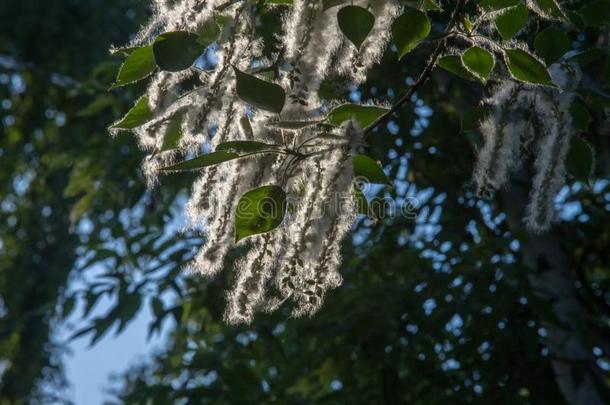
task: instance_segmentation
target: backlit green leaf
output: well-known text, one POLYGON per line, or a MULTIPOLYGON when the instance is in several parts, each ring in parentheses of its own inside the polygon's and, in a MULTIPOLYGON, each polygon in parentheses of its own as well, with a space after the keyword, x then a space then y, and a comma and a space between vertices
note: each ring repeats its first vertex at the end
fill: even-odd
POLYGON ((551 79, 550 75, 545 65, 538 60, 526 51, 519 49, 504 49, 507 57, 507 65, 512 75, 518 80, 534 84, 553 85, 551 79))
POLYGON ((133 108, 117 123, 112 126, 112 128, 121 129, 132 129, 144 124, 151 119, 153 115, 148 105, 148 99, 145 95, 138 100, 133 108))
POLYGON ((342 8, 337 15, 338 23, 339 27, 345 36, 359 49, 362 44, 374 26, 375 19, 374 15, 364 8, 357 6, 350 5, 342 8))
POLYGON ((544 17, 547 17, 562 20, 568 20, 565 14, 558 3, 554 0, 532 0, 533 10, 539 13, 544 17))
POLYGON ((564 54, 570 50, 571 46, 571 42, 564 29, 552 26, 540 32, 536 37, 534 42, 534 46, 537 52, 548 65, 554 63, 561 58, 564 54))
POLYGON ((216 151, 203 155, 199 156, 193 159, 188 160, 160 169, 163 171, 186 171, 195 170, 214 165, 241 157, 238 153, 221 151, 216 151))
POLYGON ((177 147, 182 134, 181 126, 182 122, 182 115, 180 114, 175 116, 174 116, 168 125, 165 132, 162 146, 160 152, 178 148, 177 147))
POLYGON ((352 104, 345 104, 332 109, 328 115, 328 119, 331 124, 338 125, 348 120, 353 119, 356 121, 361 128, 365 128, 372 124, 375 120, 390 110, 384 108, 375 106, 371 106, 352 104))
POLYGON ((369 157, 361 154, 358 154, 353 157, 354 175, 359 178, 369 183, 388 184, 390 183, 382 168, 376 161, 369 157))
POLYGON ((281 187, 274 185, 268 185, 251 190, 244 194, 240 199, 237 206, 235 221, 235 234, 236 242, 241 240, 246 237, 267 232, 272 230, 279 226, 283 221, 286 210, 286 194, 281 187))
POLYGON ((470 72, 480 80, 485 83, 489 77, 495 65, 495 60, 493 55, 486 50, 475 46, 467 50, 462 56, 462 63, 468 70, 470 72))
POLYGON ((464 67, 462 63, 461 57, 457 55, 446 55, 438 60, 437 63, 438 66, 447 71, 465 79, 470 80, 476 81, 478 79, 464 67))
POLYGON ((393 41, 398 49, 399 60, 412 50, 424 39, 428 36, 431 30, 431 25, 426 13, 418 10, 410 9, 394 21, 391 28, 393 41))
POLYGON ((234 68, 237 82, 236 87, 237 95, 244 101, 259 109, 279 113, 283 110, 286 95, 282 87, 274 83, 268 82, 234 68))
POLYGON ((185 70, 192 66, 196 59, 202 54, 205 47, 199 43, 199 36, 190 32, 180 31, 174 31, 161 34, 157 37, 153 45, 154 60, 161 70, 175 72, 185 70))
POLYGON ((519 5, 506 9, 496 18, 495 23, 496 27, 502 38, 506 41, 511 39, 520 31, 524 28, 528 21, 529 15, 527 8, 524 4, 519 4, 519 5))
POLYGON ((278 145, 274 145, 256 141, 228 141, 230 142, 225 142, 218 145, 215 150, 218 151, 233 152, 241 154, 246 153, 250 153, 264 151, 269 151, 277 149, 278 145))
POLYGON ((133 50, 121 66, 116 81, 111 87, 114 88, 126 85, 137 81, 147 77, 156 69, 152 47, 150 45, 133 50))

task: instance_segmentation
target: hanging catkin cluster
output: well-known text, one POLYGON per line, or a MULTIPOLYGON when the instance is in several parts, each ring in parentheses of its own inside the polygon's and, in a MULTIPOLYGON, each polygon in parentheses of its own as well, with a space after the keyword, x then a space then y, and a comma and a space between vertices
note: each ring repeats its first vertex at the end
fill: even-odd
MULTIPOLYGON (((244 72, 254 67, 274 63, 262 57, 262 40, 254 36, 256 21, 254 13, 255 1, 185 0, 180 2, 155 0, 153 18, 129 46, 144 46, 152 43, 158 34, 173 31, 200 32, 204 24, 218 18, 221 9, 224 26, 215 47, 216 67, 208 70, 205 66, 177 72, 160 71, 153 75, 145 96, 154 118, 134 129, 142 148, 152 153, 144 161, 144 170, 150 184, 156 185, 161 168, 213 149, 224 142, 253 140, 279 145, 298 145, 307 158, 298 160, 279 154, 257 155, 230 161, 203 169, 194 184, 186 209, 190 226, 202 230, 206 240, 189 267, 192 271, 211 277, 223 268, 227 255, 235 248, 248 251, 234 265, 236 280, 229 294, 225 320, 230 323, 250 322, 256 310, 274 310, 287 301, 292 301, 292 315, 297 316, 311 314, 319 308, 326 290, 339 286, 340 244, 356 217, 351 156, 362 142, 363 132, 354 121, 347 121, 340 126, 325 129, 325 138, 319 139, 313 127, 281 128, 273 125, 278 115, 252 108, 237 97, 234 68, 244 72), (252 236, 235 244, 234 219, 240 197, 253 188, 272 184, 281 184, 288 197, 288 211, 282 224, 271 232, 252 236), (165 136, 173 127, 179 126, 181 135, 176 148, 162 151, 165 136)), ((322 1, 296 0, 284 17, 284 31, 281 37, 282 52, 277 81, 287 93, 286 104, 281 114, 281 120, 315 121, 324 118, 324 109, 318 97, 321 81, 330 74, 341 75, 356 83, 362 82, 368 69, 380 58, 388 41, 389 24, 400 8, 392 1, 355 1, 366 7, 370 3, 378 17, 372 31, 359 51, 341 36, 336 21, 338 8, 324 9, 322 1)))
MULTIPOLYGON (((130 55, 117 78, 118 86, 151 76, 147 91, 125 118, 112 127, 134 130, 142 148, 150 153, 143 165, 150 186, 155 185, 162 170, 199 170, 187 207, 189 226, 201 231, 207 239, 189 266, 192 271, 211 277, 224 268, 230 252, 241 253, 233 268, 236 280, 228 294, 227 323, 249 323, 257 310, 273 310, 289 301, 294 317, 316 312, 327 290, 339 286, 340 245, 358 212, 371 213, 355 201, 354 176, 365 173, 370 182, 388 183, 382 169, 370 158, 355 154, 366 134, 390 117, 391 111, 377 106, 349 105, 329 106, 319 97, 324 79, 341 78, 352 84, 364 83, 368 70, 380 60, 391 38, 400 60, 426 40, 436 48, 412 90, 426 82, 436 65, 462 77, 487 84, 491 76, 497 84, 484 104, 493 112, 480 123, 485 142, 479 152, 473 181, 481 194, 501 188, 508 180, 511 172, 526 162, 526 151, 535 156, 533 185, 526 215, 528 228, 538 233, 550 227, 554 211, 553 200, 564 181, 566 156, 574 129, 569 111, 581 74, 577 67, 564 61, 549 68, 521 42, 512 38, 529 26, 528 9, 543 20, 562 21, 566 17, 554 0, 541 9, 538 2, 482 2, 475 7, 478 17, 466 18, 465 2, 374 0, 295 0, 282 9, 282 30, 274 35, 278 51, 270 56, 262 37, 260 7, 275 7, 272 2, 240 0, 155 0, 151 21, 122 52, 130 55), (254 194, 260 202, 267 191, 282 218, 263 218, 263 210, 246 206, 254 194), (432 11, 450 16, 443 34, 434 39, 426 37, 436 28, 427 15, 432 11), (519 12, 520 27, 503 24, 504 17, 519 12), (468 50, 453 48, 452 38, 468 45, 468 50), (508 70, 495 69, 497 60, 508 70), (503 40, 492 39, 498 30, 503 40), (243 219, 254 212, 254 220, 243 219)), ((406 94, 396 106, 409 99, 406 94)))
POLYGON ((481 122, 480 129, 484 138, 484 144, 478 153, 478 160, 474 174, 474 181, 479 192, 484 193, 496 190, 506 184, 512 171, 520 167, 529 156, 534 156, 534 176, 525 221, 528 228, 534 232, 542 232, 550 228, 554 215, 554 199, 565 181, 566 173, 565 163, 571 139, 575 132, 570 109, 575 96, 575 91, 581 80, 580 68, 575 64, 559 63, 550 66, 550 73, 557 88, 534 86, 504 80, 492 90, 492 96, 483 102, 492 108, 491 114, 481 122))

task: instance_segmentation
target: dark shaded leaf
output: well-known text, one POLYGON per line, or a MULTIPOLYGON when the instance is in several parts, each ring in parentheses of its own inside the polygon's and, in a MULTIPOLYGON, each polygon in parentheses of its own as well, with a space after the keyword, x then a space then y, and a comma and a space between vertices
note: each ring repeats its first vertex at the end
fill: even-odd
POLYGON ((163 171, 186 171, 195 170, 214 165, 238 158, 241 156, 233 152, 215 151, 189 160, 178 163, 177 164, 160 169, 163 171))
POLYGON ((237 95, 244 101, 257 108, 277 113, 279 114, 282 110, 285 102, 285 93, 281 86, 274 83, 268 82, 234 68, 237 82, 236 87, 237 95))
POLYGON ((374 26, 375 19, 374 15, 364 8, 352 5, 341 8, 337 15, 338 23, 339 27, 345 36, 359 49, 362 44, 374 26))
POLYGON ((162 34, 157 37, 153 45, 154 58, 157 65, 161 70, 175 72, 184 70, 190 68, 198 57, 203 53, 204 47, 200 44, 198 35, 184 31, 175 31, 162 34))
POLYGON ((519 49, 504 49, 507 56, 507 66, 513 76, 517 79, 529 83, 547 85, 553 85, 551 79, 550 75, 545 65, 538 60, 526 51, 519 49))
POLYGON ((571 42, 564 29, 552 26, 540 32, 535 38, 534 45, 536 51, 548 65, 553 64, 571 49, 571 42))

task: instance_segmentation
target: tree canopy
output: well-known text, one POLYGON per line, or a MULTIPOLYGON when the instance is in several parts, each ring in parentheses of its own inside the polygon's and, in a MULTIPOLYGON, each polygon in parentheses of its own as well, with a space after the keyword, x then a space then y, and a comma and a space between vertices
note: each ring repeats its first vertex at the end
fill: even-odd
POLYGON ((146 305, 156 315, 148 330, 153 335, 171 320, 172 332, 166 347, 142 364, 132 366, 115 385, 115 403, 490 403, 602 404, 608 401, 609 335, 608 211, 610 206, 607 109, 609 105, 608 2, 539 0, 377 1, 250 1, 156 0, 150 10, 139 1, 27 2, 1 5, 0 84, 3 132, 0 149, 2 195, 0 237, 1 355, 3 363, 0 398, 10 404, 62 400, 61 348, 52 331, 70 316, 82 319, 72 338, 90 337, 92 345, 114 328, 119 333, 146 305), (108 313, 92 318, 89 314, 103 296, 113 300, 108 313), (91 266, 103 266, 104 272, 91 276, 91 266))

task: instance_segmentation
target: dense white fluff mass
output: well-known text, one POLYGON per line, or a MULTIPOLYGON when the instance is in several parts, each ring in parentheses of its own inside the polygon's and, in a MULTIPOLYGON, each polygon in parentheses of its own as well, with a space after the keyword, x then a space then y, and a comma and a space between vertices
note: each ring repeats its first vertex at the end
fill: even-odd
MULTIPOLYGON (((351 157, 363 139, 363 133, 355 122, 348 121, 339 127, 319 129, 315 126, 283 129, 274 124, 278 119, 277 115, 253 108, 237 96, 234 68, 244 71, 273 62, 262 57, 262 40, 251 34, 258 23, 254 15, 255 2, 216 0, 153 0, 153 17, 128 46, 150 45, 159 34, 171 31, 186 31, 197 33, 213 19, 223 23, 220 38, 211 48, 215 58, 212 67, 200 61, 190 68, 179 72, 155 71, 151 77, 145 96, 153 118, 133 130, 141 148, 150 154, 143 161, 143 170, 151 187, 157 185, 163 168, 214 150, 222 143, 230 141, 255 141, 275 145, 282 153, 256 154, 202 169, 194 183, 186 208, 187 227, 202 232, 206 240, 187 267, 190 272, 212 277, 226 267, 226 257, 238 249, 241 255, 234 263, 235 282, 227 294, 226 323, 250 323, 257 311, 274 309, 285 303, 291 305, 293 316, 311 314, 320 308, 326 291, 340 284, 341 243, 353 223, 357 210, 353 189, 354 178, 351 157), (264 185, 280 185, 287 195, 289 208, 282 224, 272 231, 235 242, 235 213, 241 196, 250 190, 264 185), (179 129, 178 142, 167 146, 166 135, 179 129)), ((285 89, 287 96, 281 120, 320 121, 326 114, 318 95, 322 81, 330 75, 343 75, 356 82, 363 81, 368 68, 380 58, 389 39, 388 28, 400 8, 395 1, 354 1, 359 5, 370 8, 377 18, 373 31, 358 53, 344 38, 337 24, 337 6, 324 10, 322 0, 297 0, 284 14, 283 31, 279 37, 282 48, 273 79, 285 89), (349 61, 338 63, 348 48, 349 61), (354 70, 346 69, 349 63, 358 67, 354 70)))
POLYGON ((564 183, 566 174, 565 162, 571 139, 575 131, 569 110, 582 75, 577 65, 565 63, 551 65, 550 71, 553 81, 559 88, 555 88, 518 84, 511 81, 504 81, 492 90, 492 96, 483 102, 493 110, 489 116, 481 121, 480 128, 483 138, 483 145, 478 152, 478 159, 474 172, 473 180, 480 193, 488 193, 499 189, 507 183, 511 172, 527 161, 523 153, 529 150, 531 144, 535 143, 532 151, 534 175, 525 220, 528 229, 538 233, 546 231, 551 226, 555 212, 554 201, 555 197, 564 183))

